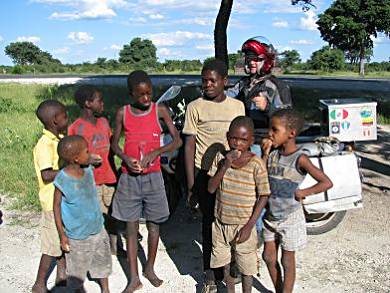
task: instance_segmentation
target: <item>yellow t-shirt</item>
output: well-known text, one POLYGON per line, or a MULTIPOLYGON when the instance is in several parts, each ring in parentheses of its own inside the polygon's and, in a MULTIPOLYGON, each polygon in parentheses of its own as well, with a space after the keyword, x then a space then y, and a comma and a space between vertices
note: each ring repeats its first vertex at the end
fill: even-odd
POLYGON ((227 141, 226 134, 229 128, 231 121, 238 116, 245 116, 245 111, 244 104, 240 101, 236 99, 228 97, 222 102, 215 102, 200 97, 189 104, 186 111, 183 133, 187 135, 194 135, 196 143, 195 158, 195 167, 205 170, 209 170, 216 153, 227 147, 227 141))
POLYGON ((54 190, 55 190, 53 182, 46 184, 44 183, 41 175, 41 171, 48 169, 59 170, 59 159, 57 151, 57 147, 59 142, 59 138, 49 131, 43 128, 43 134, 39 140, 34 148, 33 153, 34 164, 39 186, 39 197, 41 206, 43 211, 52 211, 53 209, 54 190))

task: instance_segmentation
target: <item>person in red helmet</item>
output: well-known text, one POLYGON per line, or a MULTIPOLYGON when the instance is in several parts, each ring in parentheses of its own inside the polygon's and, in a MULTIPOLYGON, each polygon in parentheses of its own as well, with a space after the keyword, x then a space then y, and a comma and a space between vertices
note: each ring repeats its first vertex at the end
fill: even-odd
MULTIPOLYGON (((231 88, 227 90, 226 95, 230 97, 234 97, 244 102, 246 115, 253 119, 255 130, 255 143, 251 147, 251 152, 256 154, 258 157, 262 157, 261 144, 268 144, 272 141, 263 138, 268 137, 268 131, 271 115, 277 110, 283 108, 292 108, 290 88, 286 83, 273 76, 271 72, 276 60, 276 51, 270 42, 265 37, 254 37, 244 42, 241 49, 244 54, 245 60, 244 67, 245 71, 248 75, 242 78, 231 88)), ((265 211, 264 209, 256 223, 256 229, 258 233, 259 245, 263 242, 262 236, 263 218, 265 211)), ((234 261, 231 267, 231 274, 236 277, 238 274, 234 261)))
POLYGON ((227 91, 227 95, 231 97, 235 97, 240 100, 245 104, 246 111, 246 115, 253 119, 257 133, 264 133, 268 129, 269 123, 269 118, 274 111, 281 108, 288 108, 292 106, 289 86, 285 83, 272 75, 271 70, 275 66, 276 52, 271 43, 265 37, 254 37, 244 42, 241 49, 244 54, 245 60, 244 69, 248 75, 239 80, 233 87, 227 91))

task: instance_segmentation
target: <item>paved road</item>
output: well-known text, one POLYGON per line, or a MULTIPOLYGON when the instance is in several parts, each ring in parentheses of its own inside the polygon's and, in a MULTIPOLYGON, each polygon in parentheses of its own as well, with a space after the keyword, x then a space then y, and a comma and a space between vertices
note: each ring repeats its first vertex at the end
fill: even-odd
MULTIPOLYGON (((334 77, 330 78, 310 76, 283 76, 282 79, 289 83, 292 87, 313 88, 319 89, 368 90, 390 93, 390 79, 370 79, 352 78, 334 77)), ((20 76, 0 75, 0 82, 36 83, 47 84, 65 84, 86 83, 104 85, 126 85, 126 75, 86 75, 82 76, 70 75, 60 75, 20 76)), ((201 80, 199 75, 151 75, 153 83, 164 85, 172 84, 187 85, 200 85, 201 80)), ((231 76, 229 80, 233 83, 238 80, 241 76, 231 76)))

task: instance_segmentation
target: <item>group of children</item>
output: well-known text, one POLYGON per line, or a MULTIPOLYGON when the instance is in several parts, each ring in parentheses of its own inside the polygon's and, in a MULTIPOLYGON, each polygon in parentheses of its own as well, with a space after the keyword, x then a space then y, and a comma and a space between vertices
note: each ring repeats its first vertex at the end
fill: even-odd
MULTIPOLYGON (((152 82, 144 71, 134 71, 128 77, 128 89, 133 103, 121 107, 116 114, 116 127, 113 134, 106 118, 102 117, 104 106, 101 91, 85 85, 76 91, 75 99, 82 109, 82 115, 68 129, 68 117, 64 105, 55 100, 46 100, 39 105, 36 113, 45 128, 34 150, 34 161, 40 189, 39 194, 42 210, 42 255, 33 292, 47 292, 46 276, 53 261, 57 261, 57 286, 66 285, 71 292, 83 292, 83 282, 88 273, 99 282, 102 292, 109 292, 108 277, 112 271, 111 252, 115 253, 117 232, 114 228, 115 219, 126 222, 127 258, 130 268, 131 278, 123 292, 133 292, 143 287, 138 272, 137 259, 139 218, 145 218, 148 231, 148 258, 142 274, 157 288, 164 282, 155 274, 154 267, 159 239, 159 225, 168 219, 169 212, 160 165, 160 155, 180 147, 182 142, 166 107, 152 102, 152 82), (166 145, 160 145, 161 119, 174 140, 166 145), (113 159, 114 154, 123 160, 118 179, 113 159), (123 132, 125 140, 122 148, 118 143, 123 132)), ((263 159, 249 151, 254 142, 254 128, 252 120, 245 116, 244 104, 240 101, 226 96, 224 89, 227 83, 227 70, 224 62, 213 60, 206 63, 202 70, 202 82, 203 96, 190 103, 187 108, 183 132, 186 136, 185 147, 185 164, 190 201, 197 201, 202 212, 203 266, 206 277, 204 292, 216 291, 216 280, 224 278, 229 292, 234 292, 234 280, 229 270, 233 259, 242 277, 243 292, 251 292, 253 274, 257 273, 258 232, 255 224, 266 206, 263 234, 265 243, 263 255, 277 292, 292 292, 295 276, 295 251, 303 247, 306 241, 305 223, 301 202, 304 197, 330 188, 332 184, 325 174, 315 167, 294 142, 303 120, 291 110, 280 110, 273 115, 268 139, 263 143, 263 159), (302 190, 297 188, 307 172, 319 182, 313 186, 302 190), (278 245, 282 247, 283 279, 278 260, 278 245), (223 277, 216 274, 218 268, 223 277)))

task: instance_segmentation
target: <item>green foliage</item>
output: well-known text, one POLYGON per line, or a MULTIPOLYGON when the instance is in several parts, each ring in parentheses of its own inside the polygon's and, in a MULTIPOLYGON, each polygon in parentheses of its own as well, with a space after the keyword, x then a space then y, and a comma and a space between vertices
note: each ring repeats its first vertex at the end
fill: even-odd
POLYGON ((234 53, 228 54, 229 65, 229 69, 234 70, 235 68, 235 66, 239 60, 243 57, 243 53, 242 55, 241 51, 236 52, 238 53, 234 53))
POLYGON ((165 61, 162 65, 162 69, 169 72, 178 71, 187 72, 200 71, 202 67, 202 64, 200 60, 196 59, 197 60, 165 60, 165 61))
POLYGON ((119 63, 125 63, 130 65, 134 68, 144 69, 146 70, 150 68, 154 68, 156 66, 157 62, 156 52, 157 50, 155 46, 151 40, 146 39, 142 40, 141 38, 133 38, 129 45, 124 45, 122 50, 119 53, 119 63))
POLYGON ((314 52, 311 56, 310 60, 308 62, 311 69, 318 70, 327 71, 325 72, 339 70, 343 69, 345 61, 343 51, 337 49, 333 49, 328 46, 325 46, 319 50, 314 52))
POLYGON ((280 55, 284 57, 280 58, 280 59, 279 63, 282 68, 287 69, 294 65, 295 64, 301 62, 300 55, 297 50, 287 50, 283 52, 280 55))
POLYGON ((54 59, 50 53, 43 51, 37 46, 30 42, 13 42, 5 47, 5 54, 11 58, 15 64, 20 65, 24 65, 39 64, 46 65, 51 63, 62 64, 58 59, 54 59))
POLYGON ((331 45, 342 50, 350 55, 358 55, 360 63, 360 72, 364 74, 364 60, 367 56, 367 50, 373 49, 373 44, 372 37, 377 37, 377 33, 380 32, 390 35, 390 1, 386 0, 335 0, 332 4, 324 13, 319 15, 319 20, 317 21, 318 27, 321 33, 321 37, 331 45))

